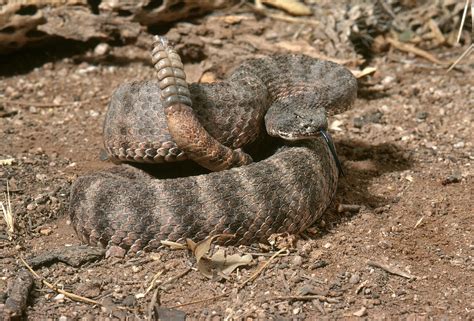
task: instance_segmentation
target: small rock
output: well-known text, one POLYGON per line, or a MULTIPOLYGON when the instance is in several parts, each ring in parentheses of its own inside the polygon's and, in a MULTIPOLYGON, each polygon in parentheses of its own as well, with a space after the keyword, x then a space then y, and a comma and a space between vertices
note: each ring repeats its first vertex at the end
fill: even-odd
POLYGON ((266 257, 262 256, 258 256, 257 259, 258 262, 264 262, 268 259, 266 257))
POLYGON ((354 273, 354 275, 353 273, 349 280, 349 283, 354 284, 355 284, 359 283, 360 279, 360 277, 358 273, 354 273))
POLYGON ((428 117, 429 113, 425 111, 420 111, 416 113, 416 118, 420 120, 424 120, 428 117))
POLYGON ((53 299, 54 301, 63 302, 65 297, 65 295, 63 294, 60 294, 56 295, 53 299))
POLYGON ((65 316, 60 316, 58 320, 59 321, 66 321, 69 319, 65 316))
POLYGON ((135 306, 136 302, 136 299, 134 295, 129 295, 123 299, 122 303, 124 306, 128 306, 130 307, 135 306))
MULTIPOLYGON (((159 320, 174 320, 178 321, 182 320, 186 320, 186 313, 182 311, 175 309, 168 308, 162 307, 159 307, 155 308, 156 313, 157 311, 158 316, 157 316, 159 320)), ((210 313, 215 314, 215 310, 210 313)))
POLYGON ((311 253, 312 249, 312 244, 309 242, 306 243, 305 242, 301 248, 300 253, 303 256, 307 256, 311 253))
POLYGON ((46 174, 36 174, 36 179, 39 181, 43 181, 47 179, 48 178, 46 174))
POLYGON ((294 256, 294 257, 292 261, 292 265, 297 266, 301 266, 301 265, 303 262, 303 258, 301 256, 298 255, 294 256))
POLYGON ((60 95, 59 95, 55 97, 52 102, 54 103, 52 104, 58 105, 62 104, 64 100, 60 95))
POLYGON ((387 85, 393 82, 394 82, 395 78, 396 77, 391 76, 387 76, 383 78, 381 82, 383 85, 387 85))
POLYGON ((122 248, 118 246, 111 246, 106 252, 105 258, 113 257, 118 258, 122 258, 124 257, 126 253, 125 249, 122 248))
POLYGON ((87 283, 83 283, 78 286, 76 290, 77 294, 78 294, 85 297, 93 298, 99 296, 101 292, 100 285, 99 283, 95 282, 89 282, 87 283))
POLYGON ((457 173, 455 174, 450 175, 441 182, 442 185, 447 185, 455 183, 459 183, 460 182, 462 177, 461 176, 461 175, 457 173))
POLYGON ((35 199, 36 204, 45 204, 48 200, 48 195, 44 194, 39 194, 41 195, 38 195, 35 199))
POLYGON ((381 123, 381 118, 382 120, 383 113, 379 111, 374 111, 376 112, 371 112, 363 115, 359 117, 355 117, 353 120, 353 126, 357 128, 361 128, 365 125, 369 123, 381 123))
POLYGON ((362 307, 361 309, 353 313, 354 316, 361 317, 366 315, 367 311, 366 307, 362 307))
POLYGON ((33 202, 33 203, 28 204, 26 208, 27 208, 28 211, 32 211, 36 209, 37 208, 37 204, 33 202))
POLYGON ((452 146, 457 149, 462 148, 466 145, 465 144, 462 140, 461 142, 456 143, 452 146))
POLYGON ((317 260, 312 264, 312 268, 315 269, 321 268, 326 266, 329 264, 326 261, 322 260, 317 260))
POLYGON ((102 56, 106 54, 110 49, 110 46, 106 43, 101 43, 97 45, 94 50, 94 54, 99 55, 97 56, 102 56))
POLYGON ((324 296, 328 295, 328 292, 322 289, 315 287, 312 286, 308 284, 305 284, 298 290, 298 294, 302 296, 309 295, 320 295, 324 296))
POLYGON ((53 231, 51 227, 41 227, 39 231, 39 233, 46 236, 50 235, 53 231))
POLYGON ((332 244, 328 242, 329 243, 327 243, 322 246, 326 249, 329 249, 332 245, 332 244))
POLYGON ((361 209, 362 208, 360 205, 350 204, 339 204, 337 210, 340 213, 346 212, 353 213, 358 213, 361 209))
POLYGON ((132 269, 132 272, 136 273, 140 271, 142 269, 140 268, 142 267, 133 265, 131 269, 132 269))

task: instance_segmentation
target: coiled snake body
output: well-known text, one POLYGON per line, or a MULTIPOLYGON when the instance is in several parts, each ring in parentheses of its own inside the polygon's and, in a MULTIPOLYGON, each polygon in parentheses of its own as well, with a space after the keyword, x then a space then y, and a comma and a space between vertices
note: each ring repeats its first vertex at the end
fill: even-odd
POLYGON ((158 70, 159 80, 129 83, 119 87, 113 95, 107 114, 104 129, 105 146, 111 158, 116 160, 150 163, 174 162, 190 158, 208 169, 221 172, 173 179, 157 179, 143 171, 126 165, 79 178, 72 186, 70 209, 72 221, 79 237, 89 244, 118 245, 133 251, 157 248, 163 239, 177 240, 189 237, 196 240, 218 233, 236 234, 229 242, 240 244, 266 241, 272 233, 299 233, 313 223, 326 209, 335 193, 338 175, 337 165, 328 145, 319 133, 327 127, 326 113, 339 113, 349 108, 356 96, 357 82, 348 70, 336 64, 300 55, 283 55, 247 60, 226 81, 213 84, 191 84, 188 91, 179 57, 165 41, 159 39, 152 54, 158 70), (243 149, 258 138, 267 134, 281 138, 287 143, 268 158, 248 165, 252 160, 243 149))

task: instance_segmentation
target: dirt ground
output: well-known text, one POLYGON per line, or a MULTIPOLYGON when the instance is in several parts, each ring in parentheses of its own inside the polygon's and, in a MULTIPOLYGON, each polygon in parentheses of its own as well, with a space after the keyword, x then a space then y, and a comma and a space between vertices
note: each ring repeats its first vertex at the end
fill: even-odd
MULTIPOLYGON (((394 50, 374 57, 368 65, 378 69, 371 80, 373 87, 361 87, 359 98, 353 109, 332 119, 330 128, 346 173, 340 180, 336 198, 322 220, 300 239, 288 255, 277 258, 252 282, 238 291, 238 284, 257 271, 258 264, 270 257, 255 255, 253 264, 234 273, 229 280, 209 280, 194 269, 160 287, 156 301, 162 309, 177 320, 183 317, 202 319, 240 318, 307 319, 365 318, 372 319, 474 319, 474 302, 473 252, 474 246, 472 198, 474 194, 472 164, 474 160, 472 113, 474 99, 473 56, 468 57, 454 70, 447 74, 445 68, 406 53, 394 50), (200 303, 188 304, 198 300, 223 295, 227 295, 200 303), (338 210, 341 204, 357 205, 349 210, 338 210)), ((119 84, 130 80, 155 78, 155 73, 146 52, 135 53, 136 48, 124 47, 118 55, 101 54, 96 44, 62 42, 37 50, 26 50, 0 58, 0 160, 14 159, 0 166, 0 191, 5 192, 8 180, 16 226, 14 240, 8 240, 5 221, 0 221, 0 305, 6 301, 8 287, 12 285, 22 264, 19 257, 33 257, 51 250, 80 244, 69 221, 67 208, 70 185, 78 176, 112 166, 100 157, 102 124, 110 95, 119 84)), ((139 257, 109 258, 75 267, 60 262, 37 268, 37 273, 60 288, 102 302, 102 306, 76 302, 43 286, 37 280, 28 302, 26 317, 32 320, 48 319, 75 320, 146 318, 153 291, 140 298, 156 273, 160 272, 159 280, 164 281, 182 274, 192 267, 193 260, 185 250, 173 251, 166 248, 157 253, 146 253, 139 257)), ((189 80, 218 80, 245 58, 282 51, 281 47, 266 46, 262 51, 255 42, 258 35, 267 45, 290 39, 299 27, 287 22, 250 18, 219 25, 213 17, 204 17, 197 28, 187 24, 167 31, 171 38, 179 31, 179 44, 191 44, 181 48, 189 80)), ((432 53, 447 59, 455 59, 464 48, 440 48, 432 53)), ((238 248, 238 252, 265 253, 261 246, 238 248)))

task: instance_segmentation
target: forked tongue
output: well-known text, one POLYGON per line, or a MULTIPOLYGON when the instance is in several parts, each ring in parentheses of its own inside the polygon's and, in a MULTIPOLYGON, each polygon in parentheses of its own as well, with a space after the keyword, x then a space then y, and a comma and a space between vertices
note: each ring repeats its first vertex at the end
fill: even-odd
POLYGON ((340 175, 345 176, 342 166, 338 157, 337 154, 332 138, 329 133, 322 129, 321 128, 320 132, 327 144, 334 159, 340 175))

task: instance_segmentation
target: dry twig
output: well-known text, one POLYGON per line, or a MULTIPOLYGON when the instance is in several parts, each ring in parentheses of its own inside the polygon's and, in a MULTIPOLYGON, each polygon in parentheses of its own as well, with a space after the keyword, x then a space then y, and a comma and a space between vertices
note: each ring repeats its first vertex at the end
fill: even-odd
MULTIPOLYGON (((465 18, 466 18, 469 6, 469 0, 465 0, 465 5, 459 29, 458 34, 456 41, 456 43, 459 43, 462 33, 462 30, 465 22, 465 18)), ((470 9, 474 11, 473 6, 474 8, 474 3, 470 9)), ((473 15, 472 18, 474 21, 474 12, 471 14, 473 15)), ((473 27, 474 29, 474 24, 473 27)))
POLYGON ((424 216, 422 216, 416 223, 414 226, 414 228, 416 228, 421 225, 422 221, 424 220, 424 216))
POLYGON ((319 26, 320 22, 316 20, 312 20, 308 18, 298 18, 285 15, 281 14, 277 14, 271 13, 264 9, 261 9, 257 6, 256 6, 246 3, 246 6, 250 8, 250 9, 258 14, 259 14, 263 15, 272 19, 288 22, 293 23, 299 23, 304 24, 315 25, 319 26))
POLYGON ((13 237, 14 233, 14 228, 15 220, 12 209, 10 195, 9 184, 7 179, 6 185, 5 202, 5 206, 3 202, 0 202, 0 207, 1 207, 4 219, 7 225, 7 231, 10 241, 13 237))
POLYGON ((153 315, 155 311, 154 307, 158 299, 158 294, 159 288, 156 288, 154 292, 151 300, 148 306, 147 320, 154 320, 153 315))
MULTIPOLYGON (((462 30, 464 26, 465 20, 469 6, 469 0, 466 0, 466 1, 459 29, 457 38, 456 43, 459 43, 462 34, 462 30)), ((459 62, 471 52, 474 47, 474 44, 471 44, 461 55, 460 57, 455 60, 449 68, 448 67, 447 73, 451 71, 459 62)), ((471 17, 474 22, 474 2, 474 0, 471 5, 471 17)), ((474 31, 474 23, 473 24, 473 33, 474 31)))
POLYGON ((362 282, 357 288, 355 292, 355 294, 357 294, 367 285, 368 281, 369 280, 366 280, 362 282))
POLYGON ((391 274, 397 275, 408 279, 412 279, 416 278, 416 277, 408 273, 407 273, 396 267, 393 267, 382 263, 371 261, 370 260, 367 264, 370 266, 375 267, 382 269, 391 274))
POLYGON ((287 251, 287 249, 285 248, 283 248, 278 251, 268 260, 251 276, 246 280, 239 285, 238 289, 240 289, 244 287, 245 285, 253 280, 273 261, 273 259, 285 251, 287 251))
POLYGON ((36 278, 49 288, 54 291, 62 294, 71 299, 75 301, 91 304, 98 305, 102 305, 101 303, 95 300, 86 297, 80 296, 75 294, 58 288, 54 285, 50 283, 43 278, 35 272, 29 264, 21 257, 20 258, 21 261, 25 266, 33 275, 36 278))
POLYGON ((266 301, 279 300, 301 301, 308 300, 318 300, 323 302, 334 303, 338 303, 339 301, 338 299, 332 298, 327 297, 322 295, 306 295, 304 296, 287 296, 275 297, 266 299, 266 301))
POLYGON ((474 46, 474 44, 471 44, 461 55, 461 56, 456 59, 448 69, 447 72, 451 71, 457 64, 473 50, 474 46))
POLYGON ((387 38, 386 40, 395 48, 402 51, 412 53, 416 55, 424 58, 434 63, 441 65, 446 65, 450 63, 448 62, 442 61, 426 51, 416 47, 410 44, 404 43, 401 42, 392 38, 387 38))

